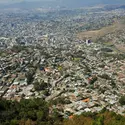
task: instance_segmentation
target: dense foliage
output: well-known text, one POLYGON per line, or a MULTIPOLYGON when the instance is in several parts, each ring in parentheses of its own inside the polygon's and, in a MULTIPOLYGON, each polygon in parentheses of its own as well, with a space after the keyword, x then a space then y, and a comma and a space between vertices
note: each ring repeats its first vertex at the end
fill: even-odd
POLYGON ((0 125, 31 125, 54 125, 59 121, 57 120, 61 120, 58 116, 58 114, 55 110, 50 116, 49 109, 49 105, 44 101, 40 99, 34 99, 30 100, 21 100, 20 103, 15 101, 14 102, 10 101, 1 100, 0 103, 0 125), (56 116, 57 117, 58 117, 56 121, 55 123, 56 116))
POLYGON ((119 102, 121 105, 125 105, 125 96, 121 96, 121 99, 120 97, 119 102))
POLYGON ((97 114, 93 113, 83 113, 82 115, 78 116, 74 116, 73 119, 65 120, 63 125, 125 125, 125 117, 120 115, 115 114, 117 113, 106 111, 102 112, 101 112, 97 114))
POLYGON ((76 115, 71 118, 67 119, 63 119, 62 117, 56 110, 52 110, 51 107, 52 103, 51 105, 44 101, 45 100, 37 99, 31 99, 27 100, 21 100, 20 102, 12 101, 0 100, 0 125, 77 125, 75 124, 80 125, 125 125, 125 117, 117 114, 113 112, 111 112, 104 110, 99 113, 95 113, 87 112, 89 113, 84 113, 79 116, 76 115))

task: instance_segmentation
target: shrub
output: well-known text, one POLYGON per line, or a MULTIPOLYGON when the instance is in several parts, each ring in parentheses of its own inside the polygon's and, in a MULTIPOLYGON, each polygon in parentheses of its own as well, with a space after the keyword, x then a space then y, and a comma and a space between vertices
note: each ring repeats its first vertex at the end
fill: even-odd
POLYGON ((125 105, 125 96, 121 96, 121 99, 120 97, 119 102, 121 105, 125 105))

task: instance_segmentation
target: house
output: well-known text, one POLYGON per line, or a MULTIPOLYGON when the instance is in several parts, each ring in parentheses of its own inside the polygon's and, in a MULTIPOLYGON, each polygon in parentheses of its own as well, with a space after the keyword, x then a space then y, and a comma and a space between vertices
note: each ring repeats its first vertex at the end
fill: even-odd
POLYGON ((70 118, 68 119, 73 119, 74 117, 74 115, 72 115, 68 117, 70 118))
POLYGON ((19 81, 15 81, 14 80, 13 85, 19 85, 19 81))
POLYGON ((85 112, 89 112, 92 111, 88 108, 84 109, 85 112))
POLYGON ((85 102, 89 102, 90 100, 90 98, 88 98, 81 101, 85 102))

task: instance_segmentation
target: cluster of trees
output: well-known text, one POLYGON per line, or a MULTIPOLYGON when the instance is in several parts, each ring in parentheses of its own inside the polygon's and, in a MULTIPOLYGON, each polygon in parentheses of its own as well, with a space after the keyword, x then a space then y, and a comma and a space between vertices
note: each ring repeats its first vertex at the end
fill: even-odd
POLYGON ((35 75, 36 68, 29 68, 29 70, 26 74, 27 82, 29 84, 31 84, 34 79, 34 75, 35 75))
POLYGON ((14 45, 11 50, 13 51, 13 50, 18 53, 19 52, 23 50, 27 50, 27 47, 25 46, 14 45))
POLYGON ((121 96, 121 99, 120 97, 119 102, 121 105, 125 105, 125 96, 121 96))
POLYGON ((39 99, 31 99, 29 100, 21 100, 20 102, 12 101, 0 100, 0 125, 58 125, 60 124, 61 118, 59 116, 57 111, 53 111, 51 115, 49 112, 49 104, 43 100, 39 99))
POLYGON ((36 91, 39 91, 44 90, 48 87, 48 83, 44 82, 44 80, 39 81, 41 82, 36 81, 35 83, 34 81, 34 87, 36 91))
POLYGON ((125 123, 125 117, 120 115, 115 114, 117 113, 107 111, 105 110, 104 110, 99 113, 93 113, 89 112, 87 113, 83 113, 83 114, 79 116, 75 116, 71 119, 67 120, 64 120, 63 125, 124 125, 125 123))

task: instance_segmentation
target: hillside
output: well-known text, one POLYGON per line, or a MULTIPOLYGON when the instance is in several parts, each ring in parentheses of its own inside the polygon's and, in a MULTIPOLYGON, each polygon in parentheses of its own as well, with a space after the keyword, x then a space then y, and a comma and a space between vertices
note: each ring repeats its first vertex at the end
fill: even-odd
POLYGON ((116 32, 124 28, 122 27, 125 27, 125 24, 124 24, 119 21, 115 21, 112 25, 105 27, 102 28, 98 30, 92 30, 78 33, 78 35, 77 35, 79 39, 90 38, 95 41, 96 40, 108 34, 116 32))

